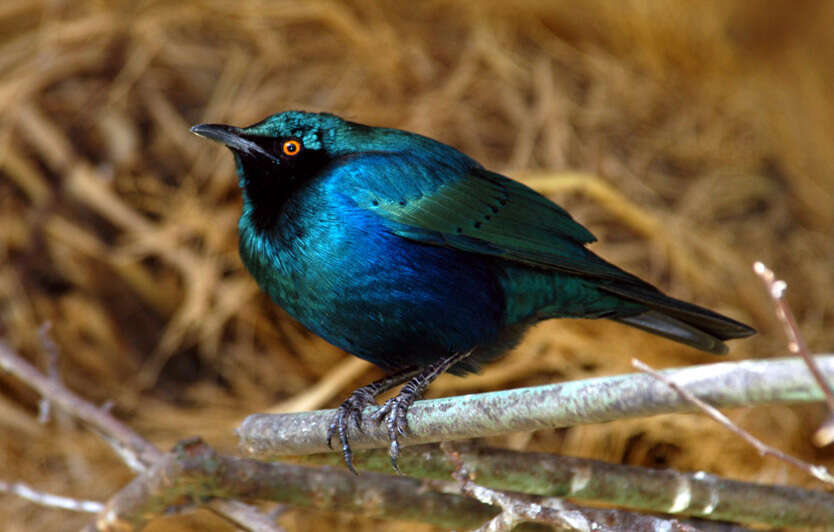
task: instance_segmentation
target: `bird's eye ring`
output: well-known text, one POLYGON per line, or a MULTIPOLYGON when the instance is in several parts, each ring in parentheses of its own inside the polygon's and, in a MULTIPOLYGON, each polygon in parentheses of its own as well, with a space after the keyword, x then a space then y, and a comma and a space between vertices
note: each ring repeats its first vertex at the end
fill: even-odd
POLYGON ((281 148, 284 155, 290 156, 294 156, 298 154, 301 150, 301 143, 297 140, 292 139, 284 141, 281 148))

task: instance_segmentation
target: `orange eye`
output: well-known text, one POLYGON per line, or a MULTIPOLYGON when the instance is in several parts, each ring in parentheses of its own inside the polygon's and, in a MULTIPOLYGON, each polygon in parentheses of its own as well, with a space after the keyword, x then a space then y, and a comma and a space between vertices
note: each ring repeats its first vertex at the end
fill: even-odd
POLYGON ((298 154, 301 149, 301 145, 299 141, 295 140, 286 140, 282 145, 282 151, 285 155, 290 156, 294 156, 298 154))

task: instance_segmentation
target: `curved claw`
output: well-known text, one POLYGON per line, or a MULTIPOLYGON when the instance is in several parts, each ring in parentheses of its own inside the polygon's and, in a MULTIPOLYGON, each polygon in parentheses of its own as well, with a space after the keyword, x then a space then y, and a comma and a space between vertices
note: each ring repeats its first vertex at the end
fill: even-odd
POLYGON ((345 424, 343 409, 344 404, 339 407, 337 414, 333 418, 328 428, 326 441, 327 445, 330 449, 333 449, 332 442, 333 436, 339 433, 339 427, 345 424))
POLYGON ((333 449, 332 443, 334 436, 338 436, 341 446, 342 453, 347 467, 353 474, 358 474, 353 465, 353 454, 349 444, 348 429, 348 424, 352 420, 360 432, 364 432, 361 425, 362 421, 362 411, 366 406, 374 405, 373 395, 362 389, 358 389, 350 397, 339 406, 337 414, 334 417, 328 428, 326 442, 329 448, 333 449))
POLYGON ((378 423, 385 419, 389 441, 389 453, 392 467, 396 473, 402 474, 398 466, 398 460, 400 453, 399 436, 407 436, 409 431, 408 427, 407 418, 408 409, 414 401, 415 397, 410 394, 401 394, 386 401, 383 406, 372 414, 371 419, 378 423))
POLYGON ((353 422, 356 427, 359 431, 359 432, 364 433, 364 430, 362 426, 362 408, 355 408, 350 413, 350 418, 353 422))

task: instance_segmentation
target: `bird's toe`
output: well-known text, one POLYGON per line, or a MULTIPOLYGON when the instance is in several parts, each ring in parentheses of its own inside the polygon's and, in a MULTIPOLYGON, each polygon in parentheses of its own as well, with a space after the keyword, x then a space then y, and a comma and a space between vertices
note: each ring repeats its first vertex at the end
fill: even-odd
POLYGON ((374 405, 373 395, 362 389, 358 389, 349 398, 340 405, 337 412, 329 426, 327 434, 327 443, 328 447, 333 448, 332 443, 337 436, 341 444, 341 449, 346 465, 351 472, 356 473, 353 463, 353 454, 349 443, 348 426, 351 420, 360 432, 364 432, 362 426, 362 412, 364 408, 370 405, 374 405))
POLYGON ((400 455, 400 449, 399 436, 407 436, 408 430, 407 418, 408 408, 413 400, 408 394, 405 395, 401 394, 388 400, 378 409, 371 416, 374 421, 378 423, 385 421, 389 442, 389 454, 394 471, 401 474, 398 464, 398 459, 400 455))

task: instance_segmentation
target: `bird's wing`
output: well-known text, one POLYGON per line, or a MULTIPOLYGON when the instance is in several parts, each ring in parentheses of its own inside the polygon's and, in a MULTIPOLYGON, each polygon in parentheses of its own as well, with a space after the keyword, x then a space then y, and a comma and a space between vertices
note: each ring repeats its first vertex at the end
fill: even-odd
POLYGON ((416 160, 408 156, 384 154, 372 156, 363 161, 352 161, 351 196, 360 206, 376 213, 384 219, 391 231, 402 237, 430 244, 447 246, 470 252, 495 256, 544 268, 555 269, 586 276, 644 283, 635 277, 608 263, 585 248, 585 244, 595 241, 595 237, 565 210, 527 186, 477 166, 462 168, 452 162, 416 160))

